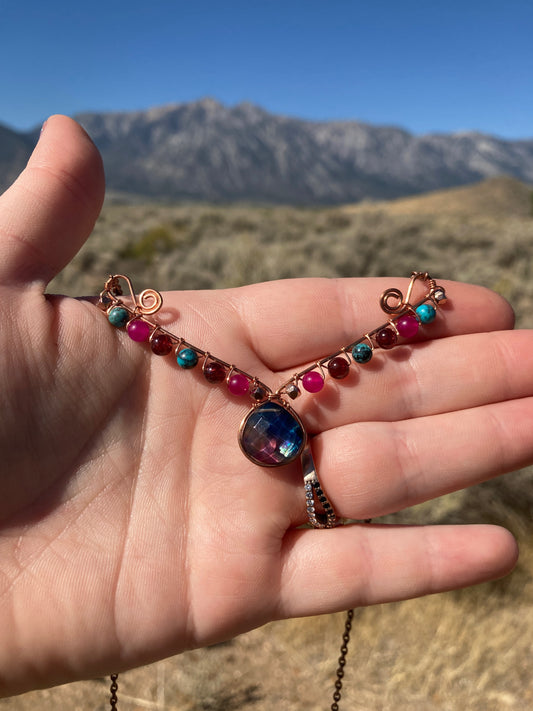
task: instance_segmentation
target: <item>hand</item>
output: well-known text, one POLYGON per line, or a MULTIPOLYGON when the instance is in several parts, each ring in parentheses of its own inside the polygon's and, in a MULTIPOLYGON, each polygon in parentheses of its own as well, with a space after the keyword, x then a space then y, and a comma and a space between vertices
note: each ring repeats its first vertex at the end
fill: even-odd
MULTIPOLYGON (((214 643, 276 618, 322 613, 466 586, 505 574, 516 563, 517 547, 509 532, 494 526, 399 527, 354 525, 327 530, 297 529, 307 519, 299 464, 272 471, 258 468, 244 458, 237 444, 237 430, 250 402, 229 395, 224 386, 208 385, 199 371, 181 371, 169 357, 158 357, 111 326, 91 301, 43 295, 47 282, 71 260, 91 231, 103 198, 103 173, 98 152, 79 126, 65 117, 50 118, 25 172, 0 201, 0 377, 3 411, 0 427, 1 474, 0 527, 0 692, 5 695, 136 666, 194 647, 214 643)), ((331 380, 319 395, 305 395, 294 404, 310 432, 321 481, 340 516, 356 519, 379 516, 533 462, 533 371, 528 366, 533 340, 529 332, 512 332, 513 315, 505 301, 483 288, 448 282, 450 304, 424 333, 432 340, 382 353, 343 383, 331 380)), ((385 321, 377 303, 384 288, 406 285, 402 280, 314 280, 269 283, 219 292, 174 292, 166 294, 162 313, 176 314, 168 329, 276 387, 298 369, 385 321)))

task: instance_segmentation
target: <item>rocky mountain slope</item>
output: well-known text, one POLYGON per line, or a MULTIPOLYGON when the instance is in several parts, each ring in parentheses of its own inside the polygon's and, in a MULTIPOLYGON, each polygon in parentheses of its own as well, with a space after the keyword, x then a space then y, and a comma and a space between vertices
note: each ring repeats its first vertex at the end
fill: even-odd
POLYGON ((0 125, 0 192, 6 189, 13 181, 22 170, 30 154, 36 139, 31 135, 19 133, 0 125))
MULTIPOLYGON (((373 126, 354 121, 309 121, 272 114, 250 103, 226 106, 212 99, 135 112, 87 113, 75 117, 85 126, 103 153, 109 191, 167 199, 186 199, 216 201, 252 201, 303 204, 337 204, 368 199, 387 199, 466 184, 505 174, 533 184, 533 140, 511 141, 472 132, 466 133, 415 136, 400 128, 373 126)), ((29 137, 3 129, 0 133, 0 185, 6 185, 16 168, 1 158, 20 140, 25 147, 29 137)))

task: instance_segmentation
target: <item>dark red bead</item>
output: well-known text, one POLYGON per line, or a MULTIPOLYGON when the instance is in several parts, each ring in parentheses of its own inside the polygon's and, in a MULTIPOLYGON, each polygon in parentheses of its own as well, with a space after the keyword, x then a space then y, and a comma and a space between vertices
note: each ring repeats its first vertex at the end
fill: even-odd
POLYGON ((173 349, 173 343, 171 338, 167 334, 163 333, 157 333, 153 335, 150 341, 150 345, 152 350, 154 354, 163 356, 169 354, 173 349))
POLYGON ((343 379, 348 375, 349 371, 349 363, 347 359, 341 356, 338 356, 329 361, 328 366, 327 364, 329 374, 332 378, 337 379, 343 379))
POLYGON ((375 336, 376 341, 379 347, 385 349, 389 349, 393 347, 397 342, 397 334, 391 327, 387 327, 380 330, 375 336))
POLYGON ((211 383, 219 383, 225 380, 226 376, 226 370, 222 364, 216 361, 210 361, 205 364, 203 369, 203 373, 206 380, 211 383))

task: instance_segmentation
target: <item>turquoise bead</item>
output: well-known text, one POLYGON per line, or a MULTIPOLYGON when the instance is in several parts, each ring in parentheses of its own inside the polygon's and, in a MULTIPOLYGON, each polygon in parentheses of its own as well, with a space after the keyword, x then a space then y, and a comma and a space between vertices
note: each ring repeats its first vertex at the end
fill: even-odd
POLYGON ((111 324, 117 328, 124 327, 129 320, 130 316, 128 310, 123 307, 117 306, 111 309, 108 313, 108 319, 111 324))
POLYGON ((429 324, 435 319, 436 315, 436 309, 430 304, 425 303, 420 305, 416 309, 416 313, 422 324, 429 324))
POLYGON ((367 363, 371 360, 373 353, 372 348, 366 343, 358 343, 353 347, 352 352, 352 356, 355 362, 362 364, 367 363))
POLYGON ((178 352, 177 357, 177 362, 180 367, 186 369, 194 368, 198 362, 198 355, 193 349, 189 348, 184 348, 178 352))

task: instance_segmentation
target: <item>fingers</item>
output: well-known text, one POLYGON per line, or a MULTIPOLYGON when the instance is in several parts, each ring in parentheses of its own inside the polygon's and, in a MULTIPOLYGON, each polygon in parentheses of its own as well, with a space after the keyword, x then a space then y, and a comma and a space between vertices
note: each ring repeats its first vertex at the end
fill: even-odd
POLYGON ((380 526, 371 525, 343 527, 327 531, 293 531, 287 538, 284 552, 279 616, 284 617, 326 613, 359 606, 410 598, 466 586, 503 576, 515 566, 518 553, 516 543, 508 531, 494 526, 438 526, 416 527, 380 526))
POLYGON ((310 431, 319 432, 356 421, 396 421, 446 412, 452 412, 496 402, 533 395, 533 373, 527 365, 533 348, 533 331, 505 331, 496 333, 471 334, 435 340, 429 343, 412 345, 386 353, 377 353, 372 362, 359 368, 342 382, 328 378, 325 387, 318 395, 302 397, 298 400, 298 411, 304 417, 310 431))
MULTIPOLYGON (((394 363, 405 370, 383 379, 375 388, 358 385, 356 396, 342 398, 338 409, 328 412, 317 408, 319 422, 327 429, 328 418, 333 425, 313 440, 314 457, 322 484, 340 516, 355 519, 371 518, 393 512, 447 493, 529 465, 533 462, 533 374, 528 366, 533 340, 532 332, 521 331, 465 336, 441 340, 418 349, 409 358, 428 359, 427 368, 394 363), (413 367, 417 374, 409 385, 406 375, 413 367)), ((298 523, 305 521, 302 501, 293 518, 298 523)), ((382 373, 368 375, 379 380, 382 373)))
MULTIPOLYGON (((268 283, 247 287, 246 298, 238 291, 240 299, 239 314, 249 340, 256 352, 271 369, 288 376, 301 365, 323 358, 385 323, 388 316, 380 309, 379 300, 382 292, 389 287, 399 287, 405 294, 408 283, 408 279, 389 278, 385 279, 350 279, 328 280, 321 279, 289 280, 278 282, 275 290, 268 283)), ((449 302, 439 309, 436 321, 420 329, 421 339, 432 339, 454 334, 511 329, 515 321, 512 310, 506 301, 489 290, 460 283, 443 282, 449 298, 449 302)), ((412 297, 413 303, 424 295, 424 284, 417 284, 412 297)))
POLYGON ((462 411, 396 423, 362 423, 341 428, 315 440, 314 454, 321 480, 340 516, 356 519, 370 518, 392 512, 525 466, 533 462, 533 398, 525 398, 462 411))
POLYGON ((102 204, 104 192, 104 179, 101 159, 95 146, 78 124, 64 116, 54 116, 47 121, 39 141, 24 171, 15 183, 0 197, 0 283, 13 285, 39 281, 48 282, 72 259, 92 230, 102 204))

